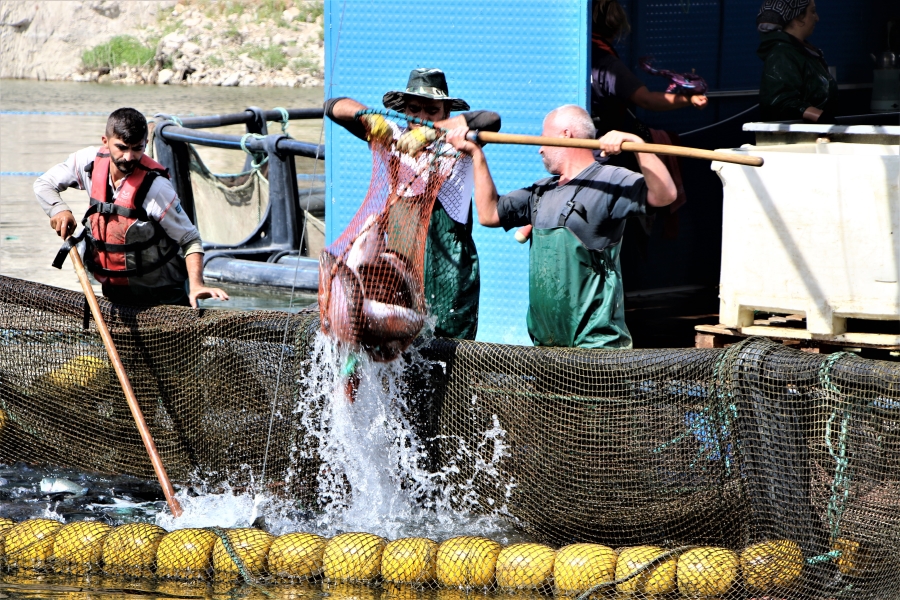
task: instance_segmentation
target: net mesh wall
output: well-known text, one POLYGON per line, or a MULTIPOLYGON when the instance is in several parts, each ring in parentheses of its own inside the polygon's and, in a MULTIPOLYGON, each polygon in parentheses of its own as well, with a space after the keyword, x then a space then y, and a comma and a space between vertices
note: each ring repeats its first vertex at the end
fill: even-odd
MULTIPOLYGON (((39 520, 0 523, 4 561, 8 569, 95 570, 116 576, 191 577, 248 581, 323 580, 330 585, 365 585, 528 590, 538 593, 578 594, 615 588, 647 598, 655 594, 734 598, 896 598, 900 592, 900 365, 839 354, 824 356, 800 352, 765 340, 753 339, 725 349, 644 350, 605 352, 505 346, 436 340, 420 344, 418 368, 407 370, 410 420, 429 447, 433 470, 449 468, 447 483, 470 481, 466 508, 505 514, 532 543, 504 545, 482 537, 384 539, 361 531, 327 539, 301 531, 277 537, 256 529, 166 531, 148 523, 115 527, 39 520), (502 452, 484 441, 502 436, 502 452)), ((306 402, 301 384, 318 326, 318 313, 198 311, 173 307, 133 310, 100 303, 170 477, 182 485, 199 476, 237 486, 283 481, 294 471, 283 493, 315 506, 317 460, 315 450, 295 452, 311 442, 294 408, 306 402), (270 420, 274 418, 268 456, 264 455, 270 420)), ((0 459, 154 478, 152 470, 81 294, 0 277, 0 459)))

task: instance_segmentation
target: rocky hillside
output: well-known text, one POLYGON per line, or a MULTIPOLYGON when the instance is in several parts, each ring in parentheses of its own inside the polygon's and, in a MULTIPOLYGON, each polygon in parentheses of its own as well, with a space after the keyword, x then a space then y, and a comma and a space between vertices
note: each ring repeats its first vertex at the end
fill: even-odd
POLYGON ((324 59, 322 25, 322 2, 318 0, 199 0, 166 1, 101 0, 22 2, 5 0, 0 7, 0 77, 129 83, 241 86, 320 86, 324 59))

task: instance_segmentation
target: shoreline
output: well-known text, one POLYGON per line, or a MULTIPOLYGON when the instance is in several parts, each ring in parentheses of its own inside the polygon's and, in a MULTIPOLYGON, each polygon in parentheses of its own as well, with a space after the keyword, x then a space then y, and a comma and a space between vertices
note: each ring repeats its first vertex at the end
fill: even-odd
POLYGON ((63 2, 6 2, 0 5, 0 51, 6 59, 0 66, 0 79, 88 82, 141 85, 193 85, 231 87, 322 87, 324 66, 324 45, 322 4, 321 0, 277 0, 265 3, 253 0, 211 4, 202 0, 146 0, 142 1, 108 0, 102 3, 71 0, 63 2))

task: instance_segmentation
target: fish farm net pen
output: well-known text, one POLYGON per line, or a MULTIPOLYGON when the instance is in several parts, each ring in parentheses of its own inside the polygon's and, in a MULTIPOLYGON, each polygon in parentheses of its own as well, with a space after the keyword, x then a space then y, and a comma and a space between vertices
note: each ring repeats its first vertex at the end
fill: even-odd
MULTIPOLYGON (((417 468, 433 475, 454 510, 503 517, 520 537, 509 543, 482 532, 414 537, 363 530, 268 532, 254 527, 167 529, 151 523, 32 518, 0 521, 1 584, 30 586, 34 576, 71 578, 69 585, 88 575, 122 590, 146 581, 167 594, 250 584, 272 591, 286 584, 330 590, 346 585, 403 595, 480 593, 577 597, 600 585, 591 598, 611 597, 612 588, 630 598, 683 598, 884 599, 900 597, 900 365, 843 354, 821 357, 755 337, 728 348, 607 351, 523 347, 419 337, 405 354, 393 398, 418 440, 417 468)), ((322 516, 334 507, 321 494, 324 476, 337 473, 328 444, 339 422, 320 423, 329 410, 364 411, 369 397, 332 408, 327 390, 315 392, 317 362, 323 355, 318 310, 241 312, 164 307, 133 309, 98 300, 173 484, 265 488, 322 516), (274 412, 272 396, 282 353, 284 362, 274 412), (272 424, 267 458, 263 446, 272 424)), ((82 294, 0 276, 0 461, 152 479, 153 473, 82 294)), ((387 370, 366 359, 357 366, 375 390, 388 385, 387 370)), ((337 477, 332 493, 353 482, 337 477)))

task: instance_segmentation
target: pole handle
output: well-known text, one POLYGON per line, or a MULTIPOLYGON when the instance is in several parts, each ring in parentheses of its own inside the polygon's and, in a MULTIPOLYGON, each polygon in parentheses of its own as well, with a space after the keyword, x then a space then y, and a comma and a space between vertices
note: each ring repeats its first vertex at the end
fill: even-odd
MULTIPOLYGON (((764 159, 760 157, 728 153, 688 147, 658 144, 652 144, 632 142, 623 142, 622 150, 633 152, 642 152, 708 160, 758 167, 764 165, 764 159)), ((489 132, 473 131, 468 134, 467 139, 484 143, 494 143, 581 148, 593 150, 602 149, 599 140, 575 138, 563 138, 489 132)))
POLYGON ((163 464, 143 415, 121 359, 117 351, 111 335, 103 317, 95 294, 88 279, 86 271, 77 247, 73 246, 70 250, 69 254, 73 264, 98 330, 125 395, 134 420, 161 486, 172 515, 177 518, 184 512, 175 496, 175 491, 168 477, 163 464))

